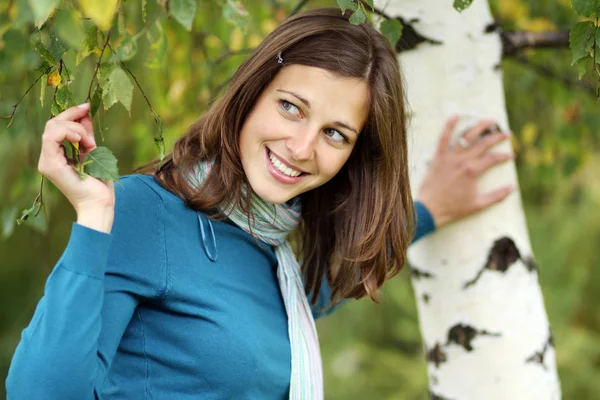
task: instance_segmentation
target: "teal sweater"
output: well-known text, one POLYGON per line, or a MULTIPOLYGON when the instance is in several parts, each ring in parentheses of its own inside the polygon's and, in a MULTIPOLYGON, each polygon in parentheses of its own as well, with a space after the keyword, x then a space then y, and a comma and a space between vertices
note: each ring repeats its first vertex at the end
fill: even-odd
MULTIPOLYGON (((48 278, 43 296, 15 352, 6 382, 8 400, 167 399, 287 399, 290 373, 290 354, 286 314, 276 277, 277 262, 273 249, 228 222, 208 220, 205 215, 188 208, 181 199, 162 188, 152 177, 136 175, 122 178, 122 186, 116 185, 115 220, 111 234, 105 234, 74 223, 66 249, 48 278)), ((434 229, 433 221, 425 208, 417 202, 418 237, 434 229)), ((329 300, 330 292, 326 283, 321 290, 322 300, 313 311, 317 319, 323 314, 318 310, 329 300)))

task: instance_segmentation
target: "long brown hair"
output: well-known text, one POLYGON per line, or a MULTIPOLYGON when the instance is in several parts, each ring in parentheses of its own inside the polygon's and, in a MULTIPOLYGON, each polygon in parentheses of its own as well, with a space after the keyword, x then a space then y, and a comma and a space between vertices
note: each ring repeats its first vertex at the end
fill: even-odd
POLYGON ((278 56, 280 51, 285 65, 298 64, 326 69, 340 76, 365 79, 369 86, 369 115, 349 160, 336 176, 325 184, 302 195, 302 220, 297 234, 299 258, 302 262, 306 292, 316 304, 323 278, 327 279, 332 289, 332 302, 351 297, 358 298, 368 295, 375 301, 378 287, 401 270, 413 231, 413 207, 408 176, 406 115, 403 85, 395 53, 388 41, 368 24, 353 25, 348 22, 349 13, 342 15, 339 9, 318 9, 300 13, 289 18, 269 34, 238 69, 224 93, 189 129, 177 142, 158 170, 156 160, 138 170, 153 174, 165 188, 181 197, 193 209, 210 211, 223 202, 233 201, 245 208, 251 198, 242 195, 242 186, 248 184, 242 167, 239 146, 239 134, 246 119, 262 92, 282 68, 278 56), (204 160, 214 160, 214 164, 200 191, 190 186, 186 178, 195 165, 204 160))

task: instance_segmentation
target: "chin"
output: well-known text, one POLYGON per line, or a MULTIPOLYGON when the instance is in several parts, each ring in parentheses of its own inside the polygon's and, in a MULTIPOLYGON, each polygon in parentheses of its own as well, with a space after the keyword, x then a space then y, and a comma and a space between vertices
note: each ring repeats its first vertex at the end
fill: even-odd
POLYGON ((275 204, 283 204, 285 203, 294 197, 294 196, 281 193, 275 193, 274 191, 260 192, 254 192, 262 199, 267 202, 269 202, 275 204))

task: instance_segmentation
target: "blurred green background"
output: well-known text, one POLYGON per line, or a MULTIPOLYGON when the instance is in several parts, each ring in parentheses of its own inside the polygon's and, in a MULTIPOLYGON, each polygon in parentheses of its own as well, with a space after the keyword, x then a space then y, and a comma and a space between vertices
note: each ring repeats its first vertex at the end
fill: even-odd
MULTIPOLYGON (((564 399, 596 399, 600 394, 600 348, 600 275, 597 248, 600 238, 600 141, 598 103, 594 92, 539 75, 533 67, 507 58, 502 62, 508 111, 514 139, 521 190, 533 247, 540 269, 540 279, 555 339, 564 399)), ((140 1, 124 1, 122 25, 132 36, 157 19, 161 21, 168 46, 162 51, 140 35, 136 56, 127 62, 162 121, 167 151, 225 84, 246 53, 290 13, 299 1, 242 1, 248 14, 241 12, 229 19, 244 18, 245 31, 224 18, 222 2, 200 1, 191 33, 165 14, 155 0, 149 0, 145 24, 142 19, 140 1)), ((47 87, 43 108, 40 103, 40 83, 35 84, 17 109, 13 125, 7 129, 7 120, 0 121, 0 377, 5 378, 12 353, 43 292, 44 281, 65 247, 75 213, 51 185, 46 185, 44 195, 48 216, 29 219, 24 226, 14 226, 20 211, 30 207, 39 191, 40 177, 36 169, 44 123, 49 119, 53 88, 47 87)), ((385 285, 383 300, 378 306, 367 300, 353 301, 319 323, 328 399, 427 399, 427 376, 412 290, 406 272, 385 285)), ((0 115, 10 115, 13 106, 39 76, 40 58, 30 39, 34 29, 32 11, 27 1, 0 0, 0 115)), ((157 153, 152 139, 158 129, 142 95, 135 87, 130 115, 119 103, 94 119, 97 138, 100 131, 119 160, 120 174, 129 173, 133 167, 156 157, 157 153)), ((569 30, 579 20, 566 0, 490 0, 493 14, 505 30, 569 30)), ((74 2, 65 1, 44 30, 56 28, 59 38, 72 47, 78 47, 91 23, 75 11, 74 2)), ((578 77, 568 49, 527 51, 522 56, 576 82, 578 77)), ((85 100, 97 58, 93 54, 76 67, 75 52, 68 52, 64 59, 73 80, 71 87, 77 104, 85 100)), ((334 1, 312 0, 304 7, 336 6, 334 1)), ((1 384, 0 399, 5 396, 1 384)))

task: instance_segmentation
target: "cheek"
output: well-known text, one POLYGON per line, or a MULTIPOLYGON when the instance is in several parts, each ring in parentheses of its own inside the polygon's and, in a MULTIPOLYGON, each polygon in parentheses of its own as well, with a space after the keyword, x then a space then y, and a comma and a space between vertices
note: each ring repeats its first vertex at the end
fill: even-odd
POLYGON ((348 160, 351 154, 351 150, 347 152, 337 152, 337 154, 331 154, 323 158, 321 162, 321 166, 320 170, 322 174, 326 176, 328 180, 332 178, 341 170, 348 160))

